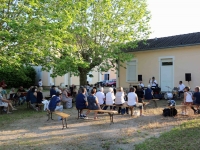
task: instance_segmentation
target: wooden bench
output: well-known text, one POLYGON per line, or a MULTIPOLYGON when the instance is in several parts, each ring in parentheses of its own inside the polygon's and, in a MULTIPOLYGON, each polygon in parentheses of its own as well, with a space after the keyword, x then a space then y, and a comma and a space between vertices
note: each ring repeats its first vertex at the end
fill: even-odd
MULTIPOLYGON (((90 111, 104 113, 108 113, 110 117, 110 124, 114 123, 113 118, 113 116, 116 112, 117 114, 117 111, 111 110, 93 110, 85 109, 81 109, 84 110, 89 110, 90 111)), ((81 114, 81 110, 79 108, 78 110, 78 119, 79 119, 81 114)))
MULTIPOLYGON (((125 106, 126 108, 129 108, 131 112, 131 116, 133 116, 133 110, 134 110, 134 107, 133 106, 125 106)), ((122 107, 122 106, 119 105, 105 105, 104 103, 103 105, 100 106, 108 106, 109 107, 109 106, 112 106, 112 107, 122 107)), ((143 106, 146 109, 146 105, 148 105, 149 104, 149 102, 138 103, 144 106, 143 106)), ((124 106, 123 107, 124 107, 124 106)))
POLYGON ((68 128, 67 125, 66 117, 67 119, 70 115, 63 112, 56 111, 52 112, 48 112, 47 116, 48 114, 48 120, 46 121, 49 121, 51 117, 51 120, 53 120, 52 115, 52 113, 57 115, 61 117, 62 118, 62 122, 63 128, 61 129, 64 129, 64 127, 68 128))

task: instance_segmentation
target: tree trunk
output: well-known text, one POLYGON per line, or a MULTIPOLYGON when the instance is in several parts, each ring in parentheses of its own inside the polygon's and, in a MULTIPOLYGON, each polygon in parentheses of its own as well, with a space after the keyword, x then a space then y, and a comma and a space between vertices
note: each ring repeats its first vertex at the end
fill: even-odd
POLYGON ((88 72, 84 70, 83 72, 83 70, 79 70, 80 74, 80 79, 79 77, 80 82, 80 86, 84 86, 87 85, 87 74, 88 72))

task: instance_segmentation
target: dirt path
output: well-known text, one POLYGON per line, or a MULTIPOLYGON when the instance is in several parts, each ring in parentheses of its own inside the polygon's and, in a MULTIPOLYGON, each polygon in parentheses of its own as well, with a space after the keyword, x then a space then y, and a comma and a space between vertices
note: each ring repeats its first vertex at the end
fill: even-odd
MULTIPOLYGON (((68 129, 61 130, 61 121, 58 121, 57 116, 53 116, 54 120, 46 122, 47 117, 43 111, 43 117, 38 117, 27 119, 19 120, 12 123, 3 128, 0 132, 0 149, 19 150, 30 150, 28 149, 37 150, 79 150, 77 149, 88 150, 94 149, 103 150, 120 150, 133 149, 135 144, 143 141, 147 138, 151 137, 158 136, 163 132, 168 131, 173 127, 180 124, 188 119, 192 119, 197 116, 192 115, 188 117, 179 116, 175 118, 165 118, 161 116, 162 110, 163 105, 165 101, 161 101, 158 103, 161 108, 154 108, 153 104, 145 111, 145 116, 141 117, 130 117, 130 115, 114 115, 114 124, 110 125, 109 116, 105 114, 99 116, 100 120, 96 121, 93 120, 93 113, 90 114, 88 120, 81 119, 77 120, 77 111, 75 108, 66 110, 63 111, 71 115, 68 121, 68 129)), ((35 113, 41 113, 40 111, 35 113)))

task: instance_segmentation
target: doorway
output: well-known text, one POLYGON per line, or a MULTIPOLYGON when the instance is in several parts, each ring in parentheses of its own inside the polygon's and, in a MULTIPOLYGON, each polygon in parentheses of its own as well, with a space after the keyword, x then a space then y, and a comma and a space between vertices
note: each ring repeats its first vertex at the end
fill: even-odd
POLYGON ((161 59, 160 70, 160 76, 161 90, 164 91, 172 91, 173 87, 173 83, 174 79, 173 74, 174 76, 173 71, 173 59, 161 59))

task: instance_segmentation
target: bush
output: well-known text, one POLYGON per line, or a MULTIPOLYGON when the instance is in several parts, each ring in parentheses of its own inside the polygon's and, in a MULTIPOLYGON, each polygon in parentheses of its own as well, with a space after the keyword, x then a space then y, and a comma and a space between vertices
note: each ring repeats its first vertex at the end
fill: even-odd
POLYGON ((34 68, 27 66, 29 67, 14 68, 16 67, 4 67, 0 68, 0 80, 2 81, 4 79, 8 87, 9 88, 13 87, 18 88, 20 86, 22 86, 26 88, 30 87, 30 86, 35 84, 35 79, 36 73, 34 68))

